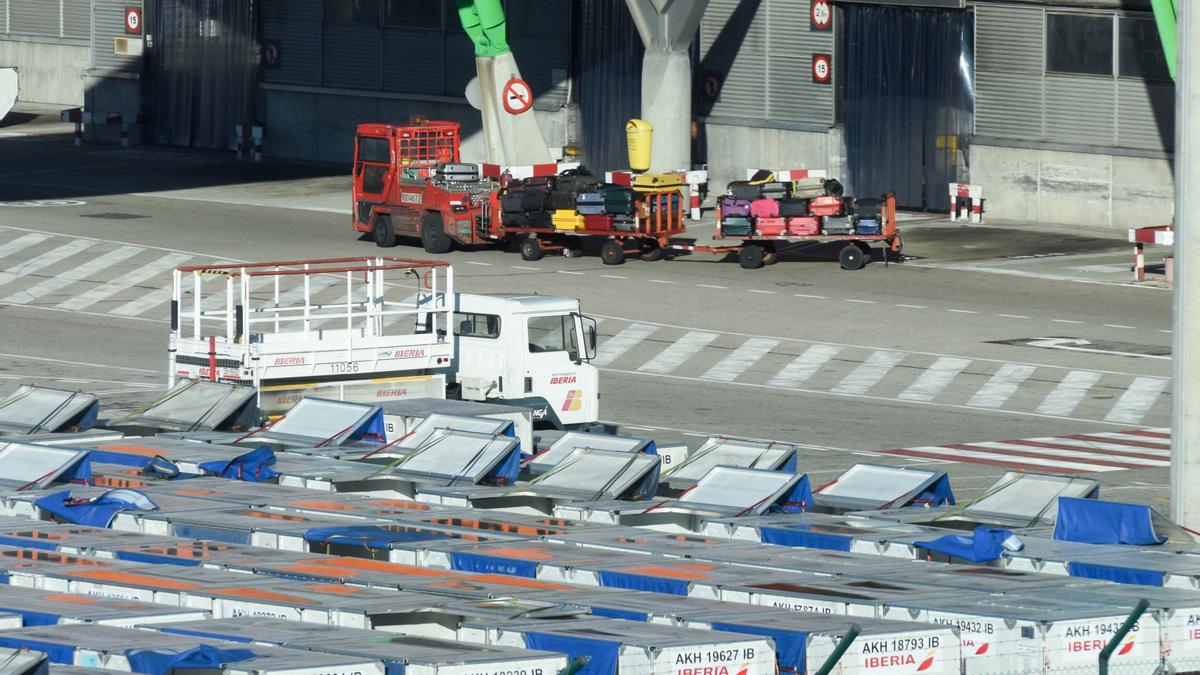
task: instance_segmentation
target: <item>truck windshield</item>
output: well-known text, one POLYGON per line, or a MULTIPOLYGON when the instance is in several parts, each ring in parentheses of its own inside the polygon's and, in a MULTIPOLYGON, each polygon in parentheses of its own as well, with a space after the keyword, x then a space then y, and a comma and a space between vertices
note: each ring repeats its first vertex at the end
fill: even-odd
POLYGON ((530 353, 551 352, 569 352, 572 359, 577 358, 578 349, 573 318, 570 314, 548 316, 530 317, 528 321, 529 343, 529 349, 530 353))

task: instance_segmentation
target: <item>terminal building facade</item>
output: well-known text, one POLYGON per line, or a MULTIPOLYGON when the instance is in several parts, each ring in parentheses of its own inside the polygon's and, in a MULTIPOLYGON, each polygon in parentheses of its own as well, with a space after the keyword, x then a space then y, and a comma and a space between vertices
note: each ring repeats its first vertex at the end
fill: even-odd
MULTIPOLYGON (((1169 78, 1148 0, 833 0, 828 22, 810 0, 709 0, 692 48, 693 97, 693 163, 707 165, 715 185, 743 176, 746 168, 821 168, 842 179, 852 195, 896 191, 902 206, 938 211, 947 208, 950 181, 982 185, 988 217, 1114 229, 1170 222, 1173 206, 1174 86, 1169 78)), ((460 121, 464 128, 464 160, 482 154, 479 113, 468 105, 464 91, 475 70, 472 46, 447 0, 0 0, 0 65, 20 68, 21 100, 142 116, 133 134, 143 142, 212 148, 233 147, 235 125, 247 120, 263 124, 267 156, 349 164, 354 126, 367 121, 404 122, 415 116, 460 121), (129 28, 129 10, 139 10, 140 31, 129 28)), ((575 146, 594 172, 624 165, 624 121, 640 114, 642 44, 624 0, 506 0, 509 42, 535 97, 534 111, 551 147, 575 146)), ((102 140, 116 131, 97 126, 88 132, 102 140)))

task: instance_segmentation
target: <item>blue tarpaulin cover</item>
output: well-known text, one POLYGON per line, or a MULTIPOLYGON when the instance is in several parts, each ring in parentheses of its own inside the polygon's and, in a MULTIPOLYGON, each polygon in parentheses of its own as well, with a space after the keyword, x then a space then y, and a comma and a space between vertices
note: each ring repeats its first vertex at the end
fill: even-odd
POLYGON ((567 654, 569 662, 582 657, 589 660, 582 669, 576 671, 576 675, 616 675, 620 648, 619 643, 605 640, 591 639, 549 633, 527 632, 524 637, 526 647, 530 649, 563 653, 567 654))
POLYGON ((59 519, 67 522, 97 527, 108 527, 117 513, 126 510, 154 510, 158 507, 146 494, 130 489, 117 489, 109 491, 94 499, 72 499, 69 490, 44 496, 34 502, 37 507, 52 514, 59 519))
POLYGON ((88 450, 88 456, 93 461, 108 464, 114 464, 142 468, 148 465, 154 458, 143 455, 135 454, 113 450, 107 450, 102 447, 88 450))
POLYGON ((929 506, 939 506, 944 504, 954 506, 956 503, 951 487, 948 476, 944 472, 937 480, 924 491, 918 495, 904 506, 915 503, 928 503, 929 506))
POLYGON ((763 527, 759 529, 760 539, 763 543, 794 547, 820 549, 849 552, 851 548, 852 538, 844 535, 816 532, 803 527, 791 528, 777 528, 763 527))
POLYGON ((1005 542, 1009 542, 1007 548, 1011 550, 1020 550, 1024 547, 1010 530, 983 526, 977 526, 972 535, 947 535, 934 540, 914 542, 914 546, 945 554, 977 563, 998 560, 1006 548, 1005 542))
POLYGON ((519 442, 502 461, 498 463, 487 478, 487 482, 496 485, 513 485, 516 481, 520 471, 521 465, 521 452, 519 442))
POLYGON ((23 626, 27 627, 58 625, 61 616, 42 612, 38 612, 18 607, 0 606, 0 611, 15 613, 21 615, 23 626))
POLYGON ((86 455, 65 471, 56 479, 56 482, 81 484, 90 486, 94 484, 94 479, 92 469, 92 460, 90 451, 86 455))
POLYGON ((791 489, 777 500, 768 511, 773 512, 796 513, 810 510, 813 503, 813 497, 809 478, 805 473, 791 489))
POLYGON ((1068 572, 1071 576, 1085 578, 1110 581, 1125 584, 1155 586, 1164 586, 1165 572, 1090 563, 1068 562, 1068 572))
POLYGON ((183 558, 175 556, 154 554, 130 551, 115 551, 115 559, 133 562, 140 562, 154 564, 164 564, 189 567, 198 567, 201 561, 193 559, 183 558))
POLYGON ((133 672, 155 675, 167 675, 172 669, 197 668, 218 668, 223 665, 258 657, 253 651, 239 648, 231 649, 222 649, 208 645, 201 645, 183 652, 158 651, 149 649, 130 649, 126 654, 133 672))
POLYGON ((171 624, 165 624, 155 628, 159 632, 226 641, 250 644, 254 639, 244 635, 234 635, 222 633, 208 633, 200 630, 172 627, 171 624))
POLYGON ((1156 545, 1165 542, 1167 538, 1155 532, 1152 520, 1152 510, 1149 506, 1091 499, 1060 497, 1058 503, 1058 513, 1053 538, 1060 541, 1096 544, 1156 545))
POLYGON ((655 495, 659 485, 660 480, 661 462, 654 464, 650 471, 648 471, 642 480, 618 497, 620 498, 634 500, 636 501, 649 498, 655 495))
POLYGON ((305 531, 304 538, 310 542, 326 545, 352 545, 375 549, 386 549, 394 542, 408 542, 453 539, 453 535, 426 530, 388 525, 364 525, 360 526, 343 526, 316 528, 305 531))
POLYGON ((200 468, 207 474, 218 476, 229 479, 250 482, 262 482, 270 480, 280 475, 271 468, 276 462, 275 452, 264 445, 254 450, 227 461, 213 461, 201 463, 200 468))
POLYGON ((384 443, 386 442, 386 427, 383 410, 379 409, 372 415, 357 429, 349 435, 348 440, 353 441, 362 441, 384 443))
POLYGON ((30 639, 19 636, 7 636, 0 634, 0 647, 4 647, 18 650, 22 648, 45 653, 51 663, 70 665, 74 664, 74 649, 70 646, 30 639))
POLYGON ((453 552, 450 557, 453 570, 474 572, 485 574, 499 574, 532 578, 536 578, 537 570, 537 563, 529 561, 463 552, 453 552))
POLYGON ((806 672, 804 661, 806 653, 806 642, 808 634, 802 631, 783 629, 776 629, 753 625, 744 625, 733 623, 713 622, 712 630, 758 635, 772 638, 775 643, 776 659, 780 672, 802 673, 806 672))
POLYGON ((602 587, 621 588, 684 596, 688 594, 689 583, 685 580, 669 579, 621 572, 601 571, 599 576, 602 587))
POLYGON ((648 613, 610 607, 605 607, 594 605, 589 606, 591 615, 599 617, 619 619, 633 621, 648 622, 650 617, 648 613))

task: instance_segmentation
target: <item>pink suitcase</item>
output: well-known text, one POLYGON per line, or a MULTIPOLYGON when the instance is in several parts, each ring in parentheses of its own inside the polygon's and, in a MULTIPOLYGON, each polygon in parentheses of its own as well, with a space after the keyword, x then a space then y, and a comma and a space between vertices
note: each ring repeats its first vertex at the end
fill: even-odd
POLYGON ((754 218, 777 218, 779 215, 779 202, 773 199, 765 198, 752 201, 750 205, 750 216, 754 218))
POLYGON ((843 198, 834 196, 824 196, 814 198, 810 201, 809 210, 812 215, 817 216, 834 216, 842 214, 844 207, 843 198))
POLYGON ((756 228, 758 236, 773 237, 785 236, 787 232, 786 220, 783 218, 773 217, 761 217, 756 220, 756 228))
POLYGON ((787 226, 788 234, 792 236, 813 236, 819 234, 821 221, 819 217, 792 217, 787 219, 787 226))

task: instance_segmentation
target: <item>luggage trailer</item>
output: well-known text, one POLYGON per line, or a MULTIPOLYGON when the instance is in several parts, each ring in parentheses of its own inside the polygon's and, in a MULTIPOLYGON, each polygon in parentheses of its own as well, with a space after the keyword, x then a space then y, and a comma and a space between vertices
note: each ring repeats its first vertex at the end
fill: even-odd
POLYGON ((882 216, 883 220, 879 234, 821 235, 794 235, 764 236, 759 234, 733 235, 725 234, 719 209, 715 245, 704 245, 672 243, 670 248, 675 251, 721 253, 736 253, 741 267, 748 269, 756 269, 776 263, 780 253, 790 247, 801 245, 830 244, 843 243, 837 255, 842 268, 848 270, 859 270, 871 259, 873 247, 878 246, 882 248, 885 265, 895 256, 900 256, 903 244, 896 218, 896 199, 894 193, 887 193, 882 216))

